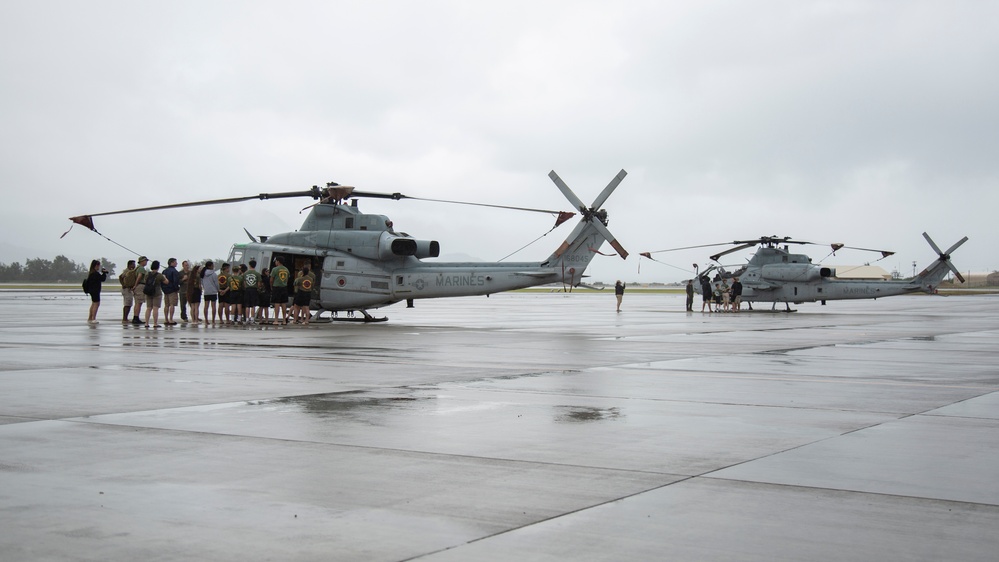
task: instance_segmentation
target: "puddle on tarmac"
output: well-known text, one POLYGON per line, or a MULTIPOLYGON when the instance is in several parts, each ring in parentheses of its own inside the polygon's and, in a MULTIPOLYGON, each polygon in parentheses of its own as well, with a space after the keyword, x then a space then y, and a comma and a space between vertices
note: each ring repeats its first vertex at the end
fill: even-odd
POLYGON ((353 415, 363 412, 372 412, 394 408, 411 408, 436 401, 436 395, 406 395, 384 396, 373 395, 365 391, 334 393, 289 397, 278 399, 273 402, 293 405, 299 407, 305 412, 321 416, 332 416, 353 415))
POLYGON ((600 421, 619 419, 624 417, 619 408, 615 407, 607 408, 603 408, 579 406, 554 406, 555 414, 554 421, 557 423, 576 423, 600 421))

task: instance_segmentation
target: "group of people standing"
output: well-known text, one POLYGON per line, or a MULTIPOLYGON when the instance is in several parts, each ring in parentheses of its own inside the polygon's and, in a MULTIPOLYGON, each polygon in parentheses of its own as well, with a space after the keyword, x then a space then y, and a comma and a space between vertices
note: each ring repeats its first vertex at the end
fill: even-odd
MULTIPOLYGON (((716 276, 713 288, 707 275, 701 275, 699 279, 702 297, 702 313, 706 306, 708 312, 718 311, 729 312, 739 312, 741 308, 743 286, 738 277, 733 277, 733 282, 730 286, 726 279, 716 276), (716 307, 712 311, 712 301, 716 307)), ((686 311, 692 311, 694 296, 693 280, 688 280, 686 288, 686 311)))
MULTIPOLYGON (((176 258, 170 258, 165 269, 161 273, 159 260, 150 262, 145 255, 135 260, 129 260, 125 270, 119 276, 123 303, 121 324, 161 328, 159 321, 160 308, 164 308, 164 325, 169 326, 177 325, 176 309, 180 307, 180 322, 200 324, 203 320, 206 325, 222 324, 291 323, 309 324, 310 306, 315 277, 308 266, 301 267, 293 281, 281 257, 274 257, 274 267, 258 271, 256 260, 249 260, 247 264, 232 265, 225 262, 217 272, 214 262, 208 261, 202 265, 183 261, 179 270, 176 258), (288 305, 291 290, 295 293, 292 307, 288 305), (142 305, 146 305, 145 316, 141 319, 142 305), (274 320, 269 319, 271 306, 274 310, 274 320)), ((91 295, 92 304, 88 323, 95 324, 100 300, 100 284, 107 279, 107 271, 99 272, 100 262, 95 260, 83 288, 91 295)))

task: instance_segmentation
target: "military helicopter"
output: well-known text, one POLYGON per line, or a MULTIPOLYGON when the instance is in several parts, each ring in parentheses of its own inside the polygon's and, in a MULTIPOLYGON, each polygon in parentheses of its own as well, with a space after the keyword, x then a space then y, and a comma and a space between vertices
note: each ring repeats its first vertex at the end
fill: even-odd
POLYGON ((324 188, 314 186, 308 190, 166 205, 72 217, 72 221, 96 232, 92 217, 164 209, 293 197, 310 197, 317 200, 298 231, 257 238, 248 233, 252 242, 233 245, 228 260, 232 264, 246 263, 254 258, 258 264, 271 264, 278 256, 286 266, 298 270, 307 265, 316 275, 311 308, 319 315, 323 311, 359 311, 363 316, 362 321, 384 321, 388 318, 375 318, 367 311, 405 301, 412 306, 415 299, 484 295, 552 283, 575 287, 581 285, 584 271, 606 240, 623 259, 629 255, 607 228, 608 214, 601 207, 628 173, 622 169, 589 206, 585 205, 553 170, 548 176, 582 217, 575 228, 561 245, 546 259, 540 262, 496 262, 436 263, 422 261, 440 256, 440 243, 433 240, 420 240, 397 230, 387 216, 362 213, 357 205, 360 198, 411 199, 550 213, 557 215, 556 227, 577 213, 412 197, 397 193, 365 192, 331 182, 324 188))
MULTIPOLYGON (((716 262, 723 256, 745 249, 760 246, 744 267, 729 273, 721 265, 713 265, 698 274, 698 278, 709 275, 715 270, 726 281, 738 277, 743 286, 742 301, 748 303, 751 311, 753 302, 771 302, 775 310, 777 303, 784 302, 787 311, 792 311, 789 303, 818 302, 825 305, 827 300, 860 299, 872 299, 918 292, 935 293, 938 285, 950 271, 963 283, 965 279, 951 261, 951 254, 969 239, 965 237, 943 252, 925 231, 924 237, 938 257, 934 262, 915 277, 902 280, 861 280, 837 278, 835 268, 814 264, 808 255, 791 253, 788 245, 824 245, 811 242, 793 240, 789 237, 765 236, 755 239, 660 250, 665 252, 734 244, 734 247, 713 255, 709 259, 716 262)), ((882 258, 895 254, 891 251, 852 247, 836 243, 829 245, 834 253, 842 248, 882 253, 882 258)), ((651 258, 652 252, 644 252, 641 256, 651 258)), ((695 278, 695 287, 700 285, 695 278)))

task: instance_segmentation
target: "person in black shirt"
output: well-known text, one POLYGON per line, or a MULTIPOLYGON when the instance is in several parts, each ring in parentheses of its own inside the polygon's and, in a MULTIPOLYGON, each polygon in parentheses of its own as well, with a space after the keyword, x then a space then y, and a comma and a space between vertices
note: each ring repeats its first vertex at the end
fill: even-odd
POLYGON ((731 293, 733 297, 733 303, 732 307, 734 312, 739 312, 741 308, 741 299, 743 287, 738 277, 735 277, 733 283, 731 287, 731 293))
POLYGON ((712 289, 707 275, 702 275, 700 278, 702 297, 702 313, 706 305, 708 309, 708 312, 712 312, 711 305, 712 289))
POLYGON ((86 291, 90 296, 92 301, 89 311, 88 324, 98 324, 96 318, 100 303, 100 296, 103 282, 107 280, 108 271, 102 268, 100 260, 92 260, 87 278, 85 282, 86 291))

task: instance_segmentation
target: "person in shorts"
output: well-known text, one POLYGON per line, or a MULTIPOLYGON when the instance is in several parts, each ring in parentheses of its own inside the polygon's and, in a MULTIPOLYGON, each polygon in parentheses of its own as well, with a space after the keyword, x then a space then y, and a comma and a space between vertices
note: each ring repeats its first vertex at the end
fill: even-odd
POLYGON ((258 312, 257 320, 266 323, 270 323, 269 312, 271 305, 271 301, 270 268, 264 268, 261 272, 261 276, 259 294, 259 301, 261 305, 258 312))
POLYGON ((123 300, 122 320, 121 324, 129 324, 129 315, 135 299, 134 291, 137 277, 135 260, 128 260, 126 270, 119 275, 119 282, 121 286, 121 292, 123 300))
POLYGON ((107 280, 108 271, 101 267, 101 262, 98 260, 92 260, 86 281, 84 283, 85 291, 92 299, 88 317, 88 324, 97 324, 97 314, 100 304, 100 297, 103 282, 107 280))
POLYGON ((243 282, 243 272, 246 267, 244 263, 237 266, 233 266, 231 274, 227 277, 230 289, 227 295, 231 313, 231 320, 230 324, 236 324, 241 323, 243 314, 243 301, 244 297, 243 282))
POLYGON ((187 281, 182 291, 186 298, 186 301, 190 307, 190 315, 189 319, 193 324, 198 325, 200 321, 199 307, 202 299, 201 270, 201 266, 195 264, 188 273, 187 281))
POLYGON ((204 307, 203 314, 206 325, 209 325, 209 306, 211 309, 211 324, 214 325, 218 317, 218 312, 217 308, 219 299, 220 285, 217 273, 214 270, 214 263, 208 260, 200 273, 202 287, 204 299, 204 307))
POLYGON ((165 325, 169 326, 178 325, 174 318, 175 311, 179 303, 179 297, 181 290, 181 273, 176 269, 177 262, 177 258, 169 258, 167 263, 168 267, 164 270, 163 274, 167 282, 162 288, 164 304, 164 320, 165 325))
POLYGON ((224 325, 230 320, 229 313, 229 303, 228 299, 229 285, 230 264, 224 262, 219 271, 217 276, 219 288, 218 292, 219 314, 219 322, 224 325))
POLYGON ((247 271, 243 272, 243 296, 244 324, 256 323, 257 319, 257 309, 260 304, 259 295, 259 288, 261 284, 261 274, 256 269, 257 260, 251 259, 247 271))
POLYGON ((290 279, 290 272, 283 264, 282 257, 274 257, 274 265, 270 273, 272 302, 274 306, 275 321, 287 324, 291 320, 288 316, 288 286, 290 279))
POLYGON ((136 278, 135 284, 133 287, 133 294, 135 299, 133 312, 132 324, 137 325, 144 324, 140 318, 141 309, 145 301, 145 296, 142 291, 143 291, 144 282, 147 271, 146 266, 148 259, 146 256, 141 256, 137 259, 136 278))
POLYGON ((303 266, 301 273, 296 279, 294 283, 295 292, 293 304, 293 315, 295 319, 295 323, 308 325, 310 314, 310 306, 315 279, 308 266, 303 266))
POLYGON ((159 260, 154 260, 145 276, 145 281, 144 285, 152 284, 153 288, 153 295, 144 295, 146 307, 145 320, 145 328, 150 327, 149 321, 151 313, 153 320, 153 328, 158 328, 163 327, 158 324, 159 318, 159 310, 162 305, 163 295, 163 286, 168 283, 166 276, 159 272, 160 264, 159 260))

